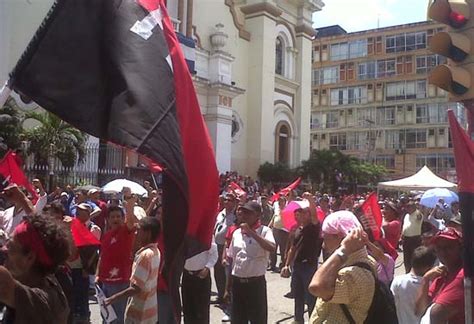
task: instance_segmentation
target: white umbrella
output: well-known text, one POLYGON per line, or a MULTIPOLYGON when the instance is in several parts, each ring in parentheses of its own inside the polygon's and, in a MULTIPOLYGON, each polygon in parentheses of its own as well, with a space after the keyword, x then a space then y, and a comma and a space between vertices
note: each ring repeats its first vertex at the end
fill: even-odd
POLYGON ((146 189, 144 187, 137 183, 126 179, 116 179, 106 184, 102 189, 104 193, 119 193, 122 191, 123 187, 127 187, 130 188, 132 193, 140 196, 144 196, 146 197, 148 193, 146 189))
POLYGON ((443 199, 446 204, 451 204, 452 202, 459 201, 458 195, 455 193, 447 189, 443 188, 435 188, 426 191, 421 198, 420 203, 422 205, 430 208, 434 208, 441 198, 442 199, 443 199))

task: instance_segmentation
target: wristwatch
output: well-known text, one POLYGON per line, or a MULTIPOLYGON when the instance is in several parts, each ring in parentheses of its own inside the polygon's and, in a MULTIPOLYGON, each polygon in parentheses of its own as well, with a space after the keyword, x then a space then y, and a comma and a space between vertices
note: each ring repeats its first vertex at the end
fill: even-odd
POLYGON ((344 248, 340 247, 341 248, 338 248, 335 252, 336 255, 340 257, 342 262, 345 263, 347 261, 348 257, 344 248))

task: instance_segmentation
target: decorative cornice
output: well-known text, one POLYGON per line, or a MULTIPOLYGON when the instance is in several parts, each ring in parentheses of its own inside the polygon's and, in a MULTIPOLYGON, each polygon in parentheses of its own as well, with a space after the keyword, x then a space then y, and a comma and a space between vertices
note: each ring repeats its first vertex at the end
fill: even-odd
POLYGON ((303 34, 303 36, 308 36, 311 38, 315 37, 317 33, 313 27, 308 24, 304 23, 295 27, 295 31, 297 35, 297 36, 303 34))
POLYGON ((283 12, 283 11, 276 6, 272 4, 267 2, 262 2, 264 3, 260 3, 243 6, 240 8, 242 12, 246 15, 250 15, 259 13, 263 12, 269 14, 275 18, 279 17, 283 12))
POLYGON ((229 7, 233 20, 235 27, 238 29, 239 33, 239 37, 247 41, 250 41, 251 37, 251 33, 246 30, 245 31, 244 25, 239 22, 238 19, 236 9, 233 0, 225 0, 225 4, 229 7))

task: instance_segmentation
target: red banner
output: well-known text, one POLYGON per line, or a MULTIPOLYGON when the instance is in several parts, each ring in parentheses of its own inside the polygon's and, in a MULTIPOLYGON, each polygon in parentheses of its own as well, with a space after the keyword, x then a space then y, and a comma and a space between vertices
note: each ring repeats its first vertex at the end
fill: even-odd
POLYGON ((22 169, 20 165, 22 160, 13 152, 9 151, 0 162, 0 172, 5 178, 9 178, 9 182, 17 185, 18 186, 23 187, 29 191, 32 195, 34 201, 38 197, 35 189, 28 180, 22 169))
POLYGON ((379 240, 381 237, 382 213, 379 205, 377 199, 376 193, 372 193, 361 206, 362 214, 358 217, 363 227, 366 232, 371 232, 374 240, 379 240))
POLYGON ((295 180, 295 181, 285 188, 281 190, 277 193, 272 196, 271 201, 272 203, 276 201, 281 197, 279 196, 285 196, 292 190, 293 190, 298 187, 301 182, 301 177, 295 180))

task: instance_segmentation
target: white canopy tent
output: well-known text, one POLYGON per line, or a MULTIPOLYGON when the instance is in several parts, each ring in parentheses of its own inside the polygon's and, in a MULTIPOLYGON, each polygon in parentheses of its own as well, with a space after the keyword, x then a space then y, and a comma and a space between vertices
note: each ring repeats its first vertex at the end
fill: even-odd
POLYGON ((415 174, 406 178, 401 179, 392 181, 384 182, 380 182, 378 185, 378 189, 391 190, 425 190, 433 188, 446 188, 452 190, 457 190, 457 185, 437 176, 425 165, 422 169, 415 174))

